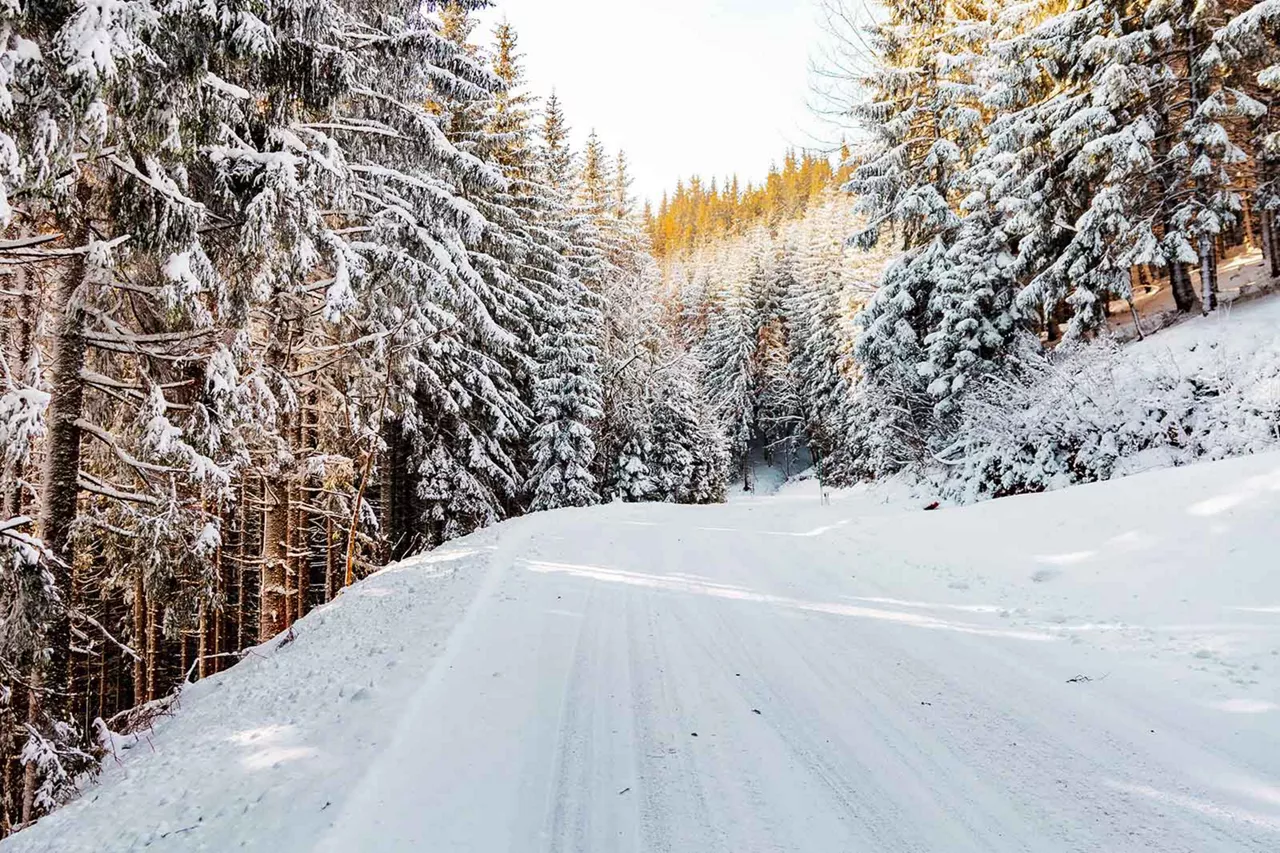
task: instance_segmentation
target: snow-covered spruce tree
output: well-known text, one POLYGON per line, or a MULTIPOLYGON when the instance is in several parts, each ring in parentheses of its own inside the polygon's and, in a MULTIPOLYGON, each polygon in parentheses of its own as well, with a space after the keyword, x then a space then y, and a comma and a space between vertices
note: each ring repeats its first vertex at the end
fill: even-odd
POLYGON ((529 358, 514 366, 516 378, 527 387, 526 405, 533 406, 532 383, 523 381, 534 367, 543 301, 577 287, 568 255, 573 250, 567 232, 567 196, 548 183, 535 123, 535 100, 527 93, 517 35, 511 24, 504 22, 495 29, 492 69, 504 87, 496 93, 488 112, 486 129, 489 149, 507 181, 501 212, 512 227, 497 260, 505 266, 509 276, 522 282, 526 304, 520 328, 529 358))
POLYGON ((530 480, 532 510, 591 505, 599 500, 595 477, 590 471, 596 453, 590 425, 602 415, 599 397, 598 354, 593 330, 584 328, 571 293, 561 292, 549 298, 546 325, 539 344, 534 414, 538 424, 533 433, 533 467, 530 480))
POLYGON ((599 469, 609 492, 616 491, 611 472, 624 470, 619 455, 627 452, 625 445, 646 445, 647 383, 660 346, 660 300, 661 274, 648 249, 647 237, 637 221, 626 153, 620 152, 614 159, 610 188, 611 202, 598 224, 609 239, 610 273, 602 283, 601 375, 603 408, 598 430, 599 469))
MULTIPOLYGON (((362 8, 359 64, 343 128, 349 170, 358 177, 352 193, 353 219, 362 224, 350 231, 347 242, 364 267, 362 286, 378 296, 360 304, 364 338, 374 340, 370 369, 357 372, 360 394, 375 410, 385 394, 385 408, 365 422, 371 431, 365 461, 381 441, 401 447, 413 481, 400 489, 399 479, 384 471, 384 517, 429 546, 502 518, 517 501, 522 480, 516 458, 528 413, 514 385, 510 366, 521 361, 520 341, 510 328, 522 309, 523 292, 508 281, 505 268, 486 249, 510 234, 481 211, 500 208, 507 184, 487 147, 482 117, 502 83, 466 45, 448 37, 427 8, 400 9, 397 3, 385 8, 362 8)), ((451 4, 449 14, 461 14, 474 4, 451 4)))
MULTIPOLYGON (((1235 84, 1253 93, 1258 100, 1267 105, 1267 112, 1253 124, 1251 145, 1257 176, 1251 199, 1251 211, 1257 215, 1263 251, 1270 277, 1280 277, 1280 225, 1276 224, 1280 205, 1280 111, 1277 107, 1277 92, 1280 88, 1280 49, 1276 46, 1280 33, 1280 0, 1263 0, 1252 4, 1233 18, 1214 35, 1228 67, 1235 69, 1235 84)), ((1251 238, 1251 229, 1246 229, 1246 239, 1251 238)))
POLYGON ((1173 144, 1168 154, 1169 223, 1181 254, 1188 257, 1194 254, 1200 277, 1200 299, 1203 311, 1213 310, 1217 303, 1219 237, 1236 222, 1241 213, 1241 200, 1231 171, 1242 168, 1249 158, 1238 144, 1248 138, 1247 122, 1264 116, 1267 108, 1239 89, 1225 84, 1231 70, 1213 36, 1227 22, 1227 3, 1162 0, 1148 5, 1143 20, 1151 32, 1157 54, 1154 67, 1160 83, 1157 90, 1158 110, 1168 123, 1157 131, 1172 134, 1173 144))
POLYGON ((610 476, 610 495, 616 499, 625 502, 643 502, 649 500, 655 495, 657 487, 654 480, 652 465, 653 451, 650 435, 650 424, 644 424, 629 433, 615 456, 613 470, 610 476))
MULTIPOLYGON (((74 47, 66 31, 75 21, 68 9, 46 16, 8 3, 0 9, 0 109, 4 122, 0 140, 1 226, 4 239, 2 261, 32 262, 46 259, 57 282, 54 299, 57 385, 53 388, 39 375, 13 374, 7 345, 0 429, 5 437, 5 512, 0 559, 4 559, 1 596, 6 626, 0 649, 0 685, 7 722, 21 718, 29 728, 15 740, 22 755, 15 786, 8 783, 15 768, 6 764, 5 799, 23 825, 63 794, 64 782, 43 771, 49 751, 35 749, 53 736, 66 745, 78 738, 64 731, 69 710, 59 683, 66 673, 70 627, 66 605, 70 574, 71 538, 78 496, 79 431, 76 425, 83 408, 83 387, 78 373, 85 356, 84 329, 87 321, 79 292, 89 273, 87 212, 75 208, 90 197, 91 187, 62 177, 73 169, 77 132, 91 122, 85 114, 105 88, 92 63, 74 78, 73 57, 58 49, 74 47), (34 444, 53 433, 63 450, 45 449, 36 495, 24 494, 24 470, 34 444), (67 243, 80 252, 65 262, 42 247, 58 238, 28 240, 49 224, 76 229, 67 243)), ((129 45, 107 43, 99 59, 113 71, 132 57, 129 45)), ((36 275, 28 272, 17 282, 29 306, 36 292, 36 275)), ((31 328, 19 331, 35 355, 31 328)), ((3 743, 6 763, 16 744, 3 743)), ((121 42, 137 43, 126 31, 121 42)))
POLYGON ((1020 328, 1013 313, 1012 241, 1003 229, 1003 220, 982 190, 976 190, 967 197, 963 206, 964 220, 955 235, 930 297, 929 309, 935 320, 924 341, 923 357, 917 368, 922 379, 928 382, 927 392, 934 405, 934 415, 945 432, 949 431, 965 391, 973 381, 986 378, 985 374, 1005 371, 1011 366, 1008 361, 1020 328))
POLYGON ((620 290, 609 304, 610 339, 618 349, 608 363, 613 373, 604 386, 612 396, 607 405, 605 433, 614 443, 607 496, 626 501, 646 500, 688 503, 708 503, 723 499, 728 460, 726 442, 701 380, 701 366, 689 352, 676 326, 662 322, 655 309, 661 279, 651 266, 629 296, 620 290))
MULTIPOLYGON (((209 436, 238 457, 249 485, 236 489, 234 498, 217 501, 238 540, 261 538, 263 562, 257 585, 257 636, 273 637, 306 612, 311 592, 311 547, 343 552, 356 485, 353 475, 333 476, 358 467, 384 371, 371 363, 382 340, 374 328, 360 347, 346 342, 362 336, 356 320, 368 257, 364 251, 375 228, 364 207, 370 188, 369 152, 387 137, 386 126, 364 118, 373 66, 391 38, 338 5, 324 3, 301 15, 289 7, 225 21, 200 4, 186 6, 194 25, 218 41, 206 89, 224 94, 232 109, 208 124, 217 136, 203 147, 210 170, 202 186, 226 223, 216 263, 227 281, 225 298, 216 303, 237 334, 225 336, 203 384, 210 399, 203 409, 209 436), (325 471, 330 489, 320 492, 318 478, 325 471)), ((325 589, 330 594, 345 559, 327 559, 325 589)), ((244 585, 244 562, 235 568, 238 585, 244 585)), ((215 624, 219 617, 205 613, 201 625, 215 624)))
MULTIPOLYGON (((25 21, 18 5, 0 5, 0 233, 6 241, 0 249, 0 275, 4 276, 6 294, 0 298, 0 525, 0 690, 3 694, 0 710, 4 732, 14 731, 27 713, 20 686, 43 650, 41 642, 58 617, 63 603, 46 551, 34 535, 32 496, 27 484, 33 453, 45 432, 45 418, 49 397, 42 375, 37 339, 39 279, 28 263, 10 266, 29 239, 33 247, 46 240, 33 238, 35 217, 22 220, 24 210, 14 210, 9 201, 10 192, 31 189, 33 126, 52 119, 18 107, 44 87, 42 57, 30 19, 25 21)), ((0 746, 9 773, 9 759, 15 748, 7 736, 0 746)), ((52 151, 49 166, 64 168, 66 152, 52 151)), ((6 784, 4 807, 14 802, 6 784)))
POLYGON ((719 414, 704 397, 698 375, 700 367, 694 358, 669 350, 669 358, 651 378, 652 445, 651 450, 654 489, 652 499, 669 503, 703 504, 724 500, 731 459, 728 442, 721 428, 719 414))
POLYGON ((844 224, 836 213, 843 201, 829 196, 806 220, 800 233, 795 270, 785 302, 786 326, 790 334, 791 367, 794 371, 804 428, 812 452, 819 459, 840 453, 844 444, 841 414, 850 391, 849 343, 841 335, 846 285, 843 258, 844 224))
POLYGON ((756 436, 757 418, 758 349, 760 326, 755 297, 767 273, 764 259, 757 253, 752 259, 746 277, 726 281, 721 290, 706 335, 699 347, 699 358, 705 366, 704 379, 708 395, 729 443, 730 451, 740 465, 744 488, 749 488, 747 456, 756 436))
POLYGON ((1134 266, 1167 266, 1177 307, 1189 311, 1196 299, 1188 267, 1201 267, 1210 305, 1216 272, 1214 236, 1231 222, 1240 205, 1234 195, 1209 186, 1225 177, 1224 167, 1241 159, 1222 120, 1245 118, 1256 109, 1252 101, 1220 88, 1220 61, 1208 47, 1209 18, 1217 14, 1204 5, 1152 4, 1136 15, 1128 5, 1100 0, 1067 7, 1032 23, 1018 22, 1019 33, 1000 44, 1001 84, 993 101, 1004 111, 992 124, 992 146, 1013 164, 1000 208, 1015 212, 1005 229, 1020 241, 1014 273, 1029 283, 1018 296, 1021 309, 1045 318, 1052 338, 1059 315, 1066 318, 1069 338, 1089 334, 1103 326, 1109 301, 1128 298, 1134 266))
POLYGON ((986 146, 978 153, 972 189, 979 209, 1015 247, 1013 262, 1004 266, 1019 282, 1018 308, 1022 315, 1046 329, 1049 340, 1057 339, 1059 319, 1068 319, 1067 336, 1076 337, 1094 332, 1104 321, 1109 300, 1129 293, 1128 269, 1120 260, 1151 231, 1152 215, 1142 216, 1147 193, 1141 179, 1151 161, 1147 152, 1152 136, 1140 104, 1147 76, 1138 61, 1145 49, 1142 35, 1132 35, 1121 3, 1088 2, 1036 8, 1032 14, 1009 12, 999 18, 990 90, 984 102, 996 112, 988 126, 986 146), (1096 81, 1109 81, 1107 94, 1095 98, 1096 81), (1101 190, 1106 190, 1096 208, 1090 207, 1101 190))
POLYGON ((444 306, 458 317, 457 331, 449 333, 463 349, 451 357, 460 361, 446 369, 451 381, 440 389, 448 398, 434 402, 420 398, 416 404, 425 412, 446 411, 446 419, 423 430, 411 429, 421 476, 419 492, 430 533, 426 540, 433 545, 505 517, 519 506, 525 480, 520 461, 530 423, 528 405, 518 387, 517 376, 529 376, 532 366, 524 342, 531 339, 535 297, 518 269, 529 248, 497 153, 506 140, 493 131, 490 121, 506 84, 485 66, 485 58, 468 40, 473 27, 468 4, 447 3, 440 12, 440 32, 453 54, 443 65, 454 79, 428 81, 428 98, 456 155, 452 169, 440 174, 456 187, 461 203, 472 213, 467 231, 459 235, 467 257, 457 292, 463 301, 444 306), (447 384, 464 393, 456 396, 447 384))
POLYGON ((601 324, 599 285, 594 280, 603 270, 604 258, 595 249, 596 224, 574 195, 578 175, 568 143, 568 126, 555 95, 546 104, 536 170, 546 225, 559 241, 561 255, 556 274, 544 287, 537 325, 539 340, 535 356, 534 411, 529 488, 532 509, 590 505, 600 500, 599 482, 594 469, 597 457, 595 430, 602 414, 601 388, 599 371, 601 324))
POLYGON ((955 208, 962 189, 959 182, 979 141, 983 122, 981 82, 976 76, 985 45, 988 10, 984 4, 894 3, 888 4, 886 20, 869 28, 880 64, 859 82, 871 95, 855 109, 855 118, 868 130, 869 140, 852 154, 853 170, 845 189, 858 196, 858 208, 867 222, 852 240, 867 249, 892 235, 906 255, 886 270, 879 291, 860 315, 861 332, 856 353, 865 381, 880 385, 895 402, 882 427, 900 436, 902 452, 890 463, 897 466, 921 455, 933 439, 931 392, 943 387, 927 377, 925 339, 938 325, 932 304, 934 288, 950 266, 948 251, 962 222, 955 208))
POLYGON ((793 366, 794 348, 784 310, 787 295, 794 289, 794 250, 785 238, 774 239, 761 275, 753 279, 753 305, 759 327, 755 359, 758 372, 757 427, 768 460, 789 473, 804 438, 797 372, 793 366))
POLYGON ((929 301, 936 283, 947 273, 947 249, 941 238, 936 238, 913 253, 895 262, 885 271, 876 295, 859 314, 862 334, 856 339, 855 356, 864 381, 879 388, 887 405, 877 415, 878 424, 869 438, 885 446, 881 448, 852 448, 855 455, 877 459, 876 464, 864 463, 868 470, 878 475, 901 469, 924 457, 933 439, 933 405, 928 393, 928 386, 918 367, 926 358, 923 336, 930 332, 929 301))
POLYGON ((792 473, 798 452, 804 440, 802 405, 797 377, 785 325, 775 317, 761 330, 759 358, 759 392, 758 421, 768 458, 771 463, 783 469, 788 475, 792 473))
POLYGON ((494 153, 508 180, 509 208, 519 216, 515 241, 520 249, 510 269, 513 276, 526 280, 530 295, 531 378, 524 383, 530 392, 527 403, 532 409, 529 473, 530 506, 536 510, 566 506, 587 506, 599 499, 590 467, 596 457, 592 431, 599 416, 599 385, 591 297, 570 261, 570 198, 551 183, 544 161, 548 148, 564 143, 556 128, 552 130, 553 141, 543 148, 535 141, 530 98, 524 91, 515 31, 505 22, 495 32, 494 71, 505 85, 495 100, 489 130, 495 138, 494 153))
POLYGON ((651 260, 637 279, 623 278, 613 287, 605 305, 605 325, 601 366, 603 399, 602 414, 598 431, 599 466, 603 471, 606 496, 637 493, 623 481, 632 478, 630 459, 648 460, 643 451, 650 443, 649 385, 653 371, 659 367, 661 327, 657 301, 660 275, 651 260))
POLYGON ((851 154, 853 170, 845 189, 858 197, 858 208, 868 222, 854 237, 856 244, 869 248, 891 231, 904 251, 926 245, 958 223, 951 204, 955 195, 954 181, 976 142, 981 127, 980 90, 972 76, 972 63, 984 30, 976 26, 982 6, 924 3, 907 0, 886 4, 887 19, 868 28, 877 56, 877 66, 856 82, 870 94, 855 110, 854 119, 868 131, 868 140, 851 154))
MULTIPOLYGON (((51 8, 23 20, 17 39, 28 38, 21 110, 32 112, 14 121, 25 184, 12 198, 20 229, 57 229, 53 249, 31 251, 24 261, 49 264, 56 282, 51 302, 48 390, 38 532, 50 556, 49 566, 65 605, 33 643, 42 664, 31 674, 21 809, 24 821, 56 804, 68 791, 76 766, 59 759, 86 755, 67 739, 81 737, 65 715, 82 689, 88 657, 102 656, 106 629, 72 599, 90 541, 107 549, 151 531, 150 549, 159 571, 148 573, 136 562, 116 563, 107 584, 132 576, 166 591, 181 589, 165 610, 177 622, 211 597, 207 556, 197 547, 211 525, 200 503, 228 482, 225 466, 199 451, 174 428, 162 447, 148 441, 151 402, 162 386, 189 387, 201 372, 224 292, 201 231, 218 217, 191 193, 209 173, 202 148, 228 107, 229 94, 210 85, 208 67, 222 58, 217 35, 211 39, 184 3, 157 10, 147 3, 123 3, 51 8), (73 650, 67 633, 85 626, 94 633, 73 650), (188 559, 164 560, 166 551, 188 559), (108 514, 121 520, 103 528, 108 514), (181 577, 194 562, 194 577, 181 577)), ((194 393, 186 407, 197 421, 200 394, 194 393)))

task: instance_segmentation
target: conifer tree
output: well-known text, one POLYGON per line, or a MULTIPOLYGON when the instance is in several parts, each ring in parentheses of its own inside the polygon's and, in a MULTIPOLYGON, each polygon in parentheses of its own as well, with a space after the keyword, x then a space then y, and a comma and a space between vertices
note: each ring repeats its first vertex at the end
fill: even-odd
POLYGON ((805 431, 813 451, 820 456, 830 456, 839 452, 844 444, 840 417, 845 399, 849 393, 847 348, 841 337, 840 325, 845 295, 842 223, 835 214, 840 201, 829 197, 804 224, 794 277, 786 297, 785 309, 792 350, 791 358, 800 400, 805 431))
POLYGON ((757 429, 758 373, 757 351, 760 327, 755 298, 767 274, 761 257, 757 254, 752 257, 747 277, 726 280, 719 294, 718 303, 701 347, 701 357, 706 367, 705 379, 709 396, 728 440, 731 453, 740 464, 745 488, 749 488, 747 458, 757 429))
POLYGON ((568 247, 563 266, 546 291, 540 333, 534 403, 533 465, 530 482, 534 510, 594 504, 600 500, 595 434, 603 414, 600 372, 600 347, 602 330, 600 277, 607 272, 607 261, 599 247, 598 217, 604 213, 589 209, 570 193, 579 185, 568 140, 568 126, 555 95, 547 103, 542 131, 541 178, 550 223, 568 247))
POLYGON ((1235 68, 1239 86, 1251 88, 1267 107, 1266 113, 1253 123, 1250 146, 1257 168, 1256 184, 1251 197, 1251 208, 1260 216, 1258 225, 1268 274, 1273 278, 1280 277, 1280 229, 1277 225, 1277 212, 1280 208, 1280 113, 1277 109, 1277 91, 1280 87, 1280 50, 1277 46, 1277 38, 1280 34, 1280 1, 1262 0, 1241 11, 1215 34, 1226 65, 1235 68))
POLYGON ((541 338, 538 355, 539 368, 535 394, 535 416, 538 422, 533 435, 532 510, 541 510, 595 504, 599 499, 596 480, 591 471, 596 451, 591 425, 603 415, 599 398, 598 355, 592 328, 583 319, 569 292, 558 292, 548 300, 547 327, 541 338))

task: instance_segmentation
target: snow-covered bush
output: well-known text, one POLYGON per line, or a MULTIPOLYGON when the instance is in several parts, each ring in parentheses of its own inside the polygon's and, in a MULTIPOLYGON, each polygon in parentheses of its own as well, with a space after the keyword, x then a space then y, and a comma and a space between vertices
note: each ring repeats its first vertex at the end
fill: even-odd
POLYGON ((1017 379, 989 380, 967 398, 955 443, 937 457, 948 469, 943 486, 949 497, 966 502, 1104 480, 1146 469, 1259 452, 1280 446, 1280 341, 1248 353, 1206 343, 1207 352, 1185 354, 1180 359, 1168 352, 1153 357, 1124 350, 1113 341, 1106 340, 1056 353, 1037 364, 1026 365, 1017 379))

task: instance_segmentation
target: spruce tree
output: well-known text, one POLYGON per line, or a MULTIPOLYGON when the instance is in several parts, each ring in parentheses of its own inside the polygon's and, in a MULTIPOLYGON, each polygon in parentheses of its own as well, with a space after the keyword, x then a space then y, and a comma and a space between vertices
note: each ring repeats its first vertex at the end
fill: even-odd
POLYGON ((757 352, 760 327, 755 296, 767 274, 760 254, 754 254, 746 277, 726 281, 719 294, 716 308, 701 347, 701 358, 706 367, 705 379, 710 399, 729 442, 730 450, 740 464, 744 487, 749 488, 747 458, 757 430, 758 372, 757 352))
MULTIPOLYGON (((1280 116, 1275 108, 1280 81, 1280 49, 1276 46, 1280 33, 1280 0, 1263 0, 1249 6, 1224 25, 1214 36, 1227 65, 1236 69, 1236 84, 1254 91, 1259 101, 1267 104, 1267 112, 1253 123, 1250 144, 1257 170, 1256 185, 1250 198, 1252 210, 1259 218, 1259 227, 1267 274, 1273 278, 1280 277, 1280 229, 1277 225, 1277 212, 1280 208, 1280 116)), ((1246 233, 1246 240, 1253 235, 1246 233)))

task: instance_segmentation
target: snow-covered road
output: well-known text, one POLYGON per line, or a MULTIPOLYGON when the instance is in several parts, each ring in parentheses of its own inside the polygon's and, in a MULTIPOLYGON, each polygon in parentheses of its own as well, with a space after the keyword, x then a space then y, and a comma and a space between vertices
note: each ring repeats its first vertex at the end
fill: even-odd
POLYGON ((182 710, 84 799, 0 848, 16 851, 192 850, 585 853, 620 851, 866 853, 997 851, 1275 851, 1280 838, 1280 456, 1147 475, 1109 484, 937 513, 893 511, 853 496, 823 508, 811 497, 765 499, 720 507, 616 506, 520 519, 373 580, 298 626, 297 640, 190 691, 182 710))

